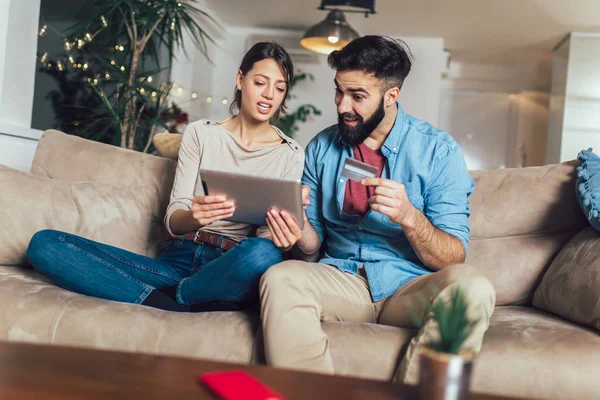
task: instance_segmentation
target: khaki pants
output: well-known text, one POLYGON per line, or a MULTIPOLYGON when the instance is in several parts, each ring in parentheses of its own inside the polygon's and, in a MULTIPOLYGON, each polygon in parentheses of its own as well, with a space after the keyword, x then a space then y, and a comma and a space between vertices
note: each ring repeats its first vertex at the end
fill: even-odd
POLYGON ((418 335, 412 339, 406 354, 395 374, 394 381, 414 384, 418 382, 418 353, 422 344, 439 334, 436 322, 420 308, 420 295, 434 301, 447 301, 460 279, 460 284, 466 295, 469 317, 478 321, 461 349, 479 352, 495 303, 495 292, 491 283, 474 268, 465 264, 454 265, 437 272, 417 278, 409 282, 388 298, 377 302, 372 301, 367 280, 362 276, 343 272, 332 266, 295 260, 290 260, 273 266, 263 275, 260 286, 261 310, 267 362, 271 365, 333 374, 334 370, 327 337, 321 327, 321 321, 350 321, 375 323, 408 328, 416 328, 411 318, 411 308, 421 314, 423 325, 418 335), (434 295, 433 287, 437 288, 438 294, 434 295))

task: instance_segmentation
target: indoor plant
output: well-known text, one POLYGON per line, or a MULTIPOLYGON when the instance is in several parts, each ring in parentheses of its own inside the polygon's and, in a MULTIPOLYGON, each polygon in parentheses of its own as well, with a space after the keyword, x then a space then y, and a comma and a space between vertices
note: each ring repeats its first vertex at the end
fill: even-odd
MULTIPOLYGON (((424 320, 437 325, 437 335, 427 340, 424 344, 424 348, 420 351, 419 388, 420 397, 424 399, 445 399, 467 399, 475 353, 463 347, 473 328, 476 321, 470 318, 464 289, 460 283, 450 292, 449 298, 445 302, 441 296, 431 296, 438 301, 429 300, 422 298, 424 309, 424 318, 420 318, 413 312, 413 318, 418 326, 422 325, 424 320)), ((434 295, 438 290, 434 290, 434 295)))

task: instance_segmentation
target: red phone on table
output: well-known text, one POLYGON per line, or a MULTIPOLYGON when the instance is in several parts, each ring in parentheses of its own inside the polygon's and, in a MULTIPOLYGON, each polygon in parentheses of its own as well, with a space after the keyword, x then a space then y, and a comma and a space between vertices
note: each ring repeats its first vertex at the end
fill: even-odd
POLYGON ((199 381, 206 386, 223 400, 285 400, 283 396, 273 390, 249 374, 243 371, 226 371, 224 372, 206 373, 199 376, 199 381))

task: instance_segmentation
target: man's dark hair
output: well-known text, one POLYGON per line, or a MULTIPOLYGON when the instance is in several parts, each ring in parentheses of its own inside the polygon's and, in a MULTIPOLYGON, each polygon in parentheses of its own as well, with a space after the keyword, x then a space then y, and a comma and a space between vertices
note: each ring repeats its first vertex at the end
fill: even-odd
POLYGON ((340 50, 334 51, 328 56, 328 63, 330 67, 338 71, 343 71, 356 70, 374 74, 375 77, 383 81, 382 93, 393 87, 401 88, 404 81, 411 69, 413 58, 409 48, 404 41, 384 36, 372 36, 365 36, 355 39, 340 50))

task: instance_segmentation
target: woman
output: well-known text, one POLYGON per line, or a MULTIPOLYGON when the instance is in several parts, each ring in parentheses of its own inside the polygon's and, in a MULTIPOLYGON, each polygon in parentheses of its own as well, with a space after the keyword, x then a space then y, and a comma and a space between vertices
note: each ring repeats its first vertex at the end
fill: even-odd
POLYGON ((35 233, 29 245, 27 255, 34 268, 63 288, 84 294, 117 301, 139 304, 172 311, 197 311, 233 308, 258 297, 257 288, 260 277, 266 269, 282 260, 282 252, 290 248, 301 236, 301 232, 292 216, 284 211, 270 210, 267 214, 267 226, 259 227, 224 221, 233 215, 236 206, 222 197, 205 195, 196 185, 200 168, 224 170, 269 176, 300 179, 305 157, 299 145, 269 123, 285 111, 285 102, 293 75, 292 63, 286 51, 278 44, 262 42, 253 46, 243 58, 236 80, 235 96, 231 109, 232 118, 220 123, 203 120, 190 124, 183 135, 175 179, 164 224, 175 239, 165 242, 156 260, 63 232, 46 230, 35 233))

